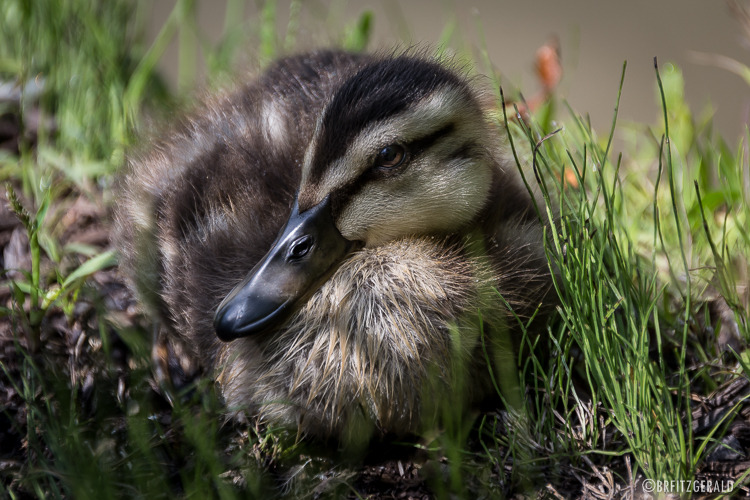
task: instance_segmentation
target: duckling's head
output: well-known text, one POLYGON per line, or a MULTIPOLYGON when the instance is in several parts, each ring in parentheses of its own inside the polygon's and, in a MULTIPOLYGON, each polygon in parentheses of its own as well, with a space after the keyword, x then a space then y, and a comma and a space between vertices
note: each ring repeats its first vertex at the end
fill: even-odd
POLYGON ((326 281, 351 252, 363 246, 375 247, 405 236, 461 234, 475 227, 486 205, 498 166, 488 126, 478 95, 466 79, 435 61, 405 55, 374 61, 364 66, 335 90, 318 118, 315 130, 304 157, 301 179, 292 213, 269 252, 219 306, 214 323, 219 338, 229 340, 273 329, 326 281))

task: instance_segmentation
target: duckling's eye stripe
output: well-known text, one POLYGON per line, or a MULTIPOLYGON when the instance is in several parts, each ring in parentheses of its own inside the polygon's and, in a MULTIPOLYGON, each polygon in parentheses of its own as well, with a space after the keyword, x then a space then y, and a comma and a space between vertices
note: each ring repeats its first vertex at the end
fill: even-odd
MULTIPOLYGON (((404 144, 406 158, 403 165, 407 164, 411 161, 418 157, 425 151, 436 144, 440 140, 454 131, 455 127, 454 123, 449 123, 428 135, 421 138, 416 139, 404 144)), ((363 179, 365 181, 369 180, 374 172, 384 174, 386 170, 392 169, 382 169, 376 164, 373 172, 364 171, 357 180, 363 179)), ((397 171, 398 169, 393 169, 397 171)))
MULTIPOLYGON (((336 218, 340 212, 353 197, 362 190, 367 183, 375 179, 389 177, 394 174, 384 172, 376 168, 366 170, 359 176, 347 183, 341 186, 332 194, 331 203, 333 216, 336 218)), ((409 142, 406 146, 408 157, 407 162, 412 161, 421 154, 435 144, 440 140, 453 132, 455 128, 454 123, 450 122, 444 126, 421 138, 409 142)))
POLYGON ((482 156, 482 152, 478 143, 473 140, 468 140, 449 155, 448 159, 476 159, 482 156))
POLYGON ((454 131, 456 126, 451 122, 430 134, 421 138, 409 142, 406 146, 413 158, 431 147, 440 140, 454 131))

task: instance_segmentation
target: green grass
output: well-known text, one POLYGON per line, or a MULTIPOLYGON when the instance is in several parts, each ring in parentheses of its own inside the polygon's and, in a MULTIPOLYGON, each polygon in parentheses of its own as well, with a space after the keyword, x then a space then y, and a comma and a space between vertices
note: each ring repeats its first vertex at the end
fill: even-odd
MULTIPOLYGON (((530 367, 540 392, 550 391, 544 406, 537 403, 532 433, 539 443, 551 440, 553 453, 579 461, 599 455, 632 459, 633 473, 654 479, 695 479, 697 467, 718 444, 724 420, 710 437, 691 434, 691 396, 706 395, 733 377, 748 375, 737 363, 746 353, 726 354, 711 333, 725 327, 705 314, 706 302, 720 297, 733 313, 742 340, 748 341, 748 296, 739 286, 745 287, 750 251, 747 228, 748 210, 747 160, 744 154, 745 142, 734 155, 712 131, 708 121, 697 125, 683 98, 683 81, 677 67, 657 67, 655 77, 663 111, 663 122, 652 128, 632 124, 627 153, 614 158, 611 149, 620 94, 617 88, 612 129, 600 140, 584 118, 571 111, 559 131, 522 123, 518 135, 528 139, 528 148, 537 148, 541 185, 548 207, 546 214, 551 224, 549 260, 559 272, 554 284, 561 299, 559 323, 552 323, 550 334, 559 354, 547 371, 537 364, 530 367), (575 370, 582 370, 583 387, 595 405, 574 386, 575 370), (606 446, 602 433, 609 427, 612 433, 606 446), (563 417, 553 424, 553 414, 563 417)), ((608 467, 617 469, 614 457, 608 467)))
MULTIPOLYGON (((0 377, 12 404, 0 409, 2 421, 13 425, 19 451, 2 458, 0 492, 11 497, 169 497, 177 495, 218 498, 259 497, 275 491, 282 475, 289 497, 317 488, 326 494, 352 494, 357 467, 317 456, 305 443, 291 445, 282 431, 226 422, 210 381, 180 389, 152 389, 149 320, 132 325, 102 297, 102 277, 111 276, 117 257, 103 245, 69 244, 60 228, 73 200, 82 197, 103 208, 111 198, 114 179, 144 117, 169 112, 198 84, 198 60, 204 60, 211 82, 227 76, 247 46, 256 47, 261 65, 299 44, 301 23, 317 20, 323 30, 328 16, 292 1, 289 24, 279 27, 276 2, 263 2, 258 20, 243 22, 244 2, 229 0, 220 42, 212 44, 196 25, 197 1, 179 0, 156 40, 146 47, 141 33, 148 2, 113 0, 94 8, 85 0, 37 2, 5 0, 0 8, 0 77, 3 81, 44 82, 40 96, 24 93, 19 104, 0 110, 20 116, 21 130, 29 133, 36 112, 44 118, 32 137, 23 133, 17 152, 0 151, 0 177, 28 238, 30 268, 2 279, 12 292, 0 315, 12 337, 0 339, 15 350, 0 356, 0 377), (178 93, 170 92, 155 72, 169 41, 179 41, 178 93), (80 335, 71 353, 65 335, 80 335), (280 463, 294 472, 279 472, 280 463)), ((611 129, 600 136, 585 118, 554 98, 527 120, 519 120, 498 89, 498 121, 511 128, 519 164, 536 166, 535 172, 525 168, 527 184, 545 195, 538 214, 549 223, 547 251, 559 300, 558 313, 548 325, 550 357, 519 356, 517 377, 527 384, 503 410, 478 416, 476 421, 457 421, 424 443, 426 481, 438 497, 528 494, 547 486, 559 492, 580 481, 623 488, 638 479, 694 479, 707 456, 719 446, 742 402, 708 429, 693 431, 691 415, 695 402, 734 378, 750 376, 747 283, 750 258, 749 135, 737 145, 727 145, 713 130, 709 116, 697 116, 685 103, 680 69, 661 62, 653 75, 663 119, 657 124, 618 124, 616 110, 611 129), (739 353, 718 344, 716 336, 737 326, 739 353), (726 313, 718 317, 709 311, 719 302, 726 313), (615 134, 621 139, 622 153, 613 150, 615 134)), ((355 50, 365 49, 374 18, 365 12, 331 41, 355 50)), ((460 45, 454 24, 447 26, 442 37, 447 45, 460 45)), ((617 110, 621 88, 612 88, 612 102, 617 110)))

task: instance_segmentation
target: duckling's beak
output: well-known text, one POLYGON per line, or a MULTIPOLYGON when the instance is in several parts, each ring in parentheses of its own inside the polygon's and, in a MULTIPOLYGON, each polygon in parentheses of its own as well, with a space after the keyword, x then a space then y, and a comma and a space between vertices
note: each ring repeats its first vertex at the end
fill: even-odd
POLYGON ((330 203, 328 197, 317 205, 300 214, 296 201, 289 220, 270 250, 241 283, 235 287, 220 305, 214 319, 214 326, 219 339, 226 341, 271 330, 289 317, 295 305, 316 291, 333 273, 340 263, 353 247, 354 243, 344 238, 335 226, 331 213, 330 203))

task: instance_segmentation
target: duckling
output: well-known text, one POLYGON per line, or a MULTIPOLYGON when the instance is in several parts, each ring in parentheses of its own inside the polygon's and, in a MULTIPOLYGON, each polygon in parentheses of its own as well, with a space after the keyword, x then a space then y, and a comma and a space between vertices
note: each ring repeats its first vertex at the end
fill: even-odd
POLYGON ((376 55, 321 50, 277 60, 260 76, 227 93, 212 96, 129 161, 116 222, 121 261, 143 303, 160 322, 164 333, 183 339, 198 360, 215 376, 228 409, 297 431, 300 435, 343 443, 365 443, 376 436, 416 434, 434 424, 446 407, 480 401, 489 391, 488 363, 512 363, 519 338, 518 318, 528 318, 544 303, 551 281, 543 249, 543 228, 532 208, 532 199, 504 150, 504 132, 487 117, 491 101, 476 83, 450 64, 415 53, 376 55))

